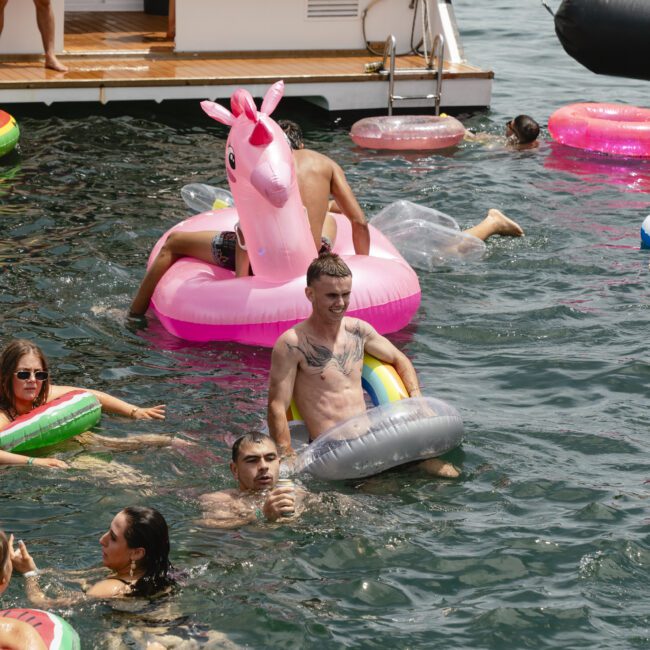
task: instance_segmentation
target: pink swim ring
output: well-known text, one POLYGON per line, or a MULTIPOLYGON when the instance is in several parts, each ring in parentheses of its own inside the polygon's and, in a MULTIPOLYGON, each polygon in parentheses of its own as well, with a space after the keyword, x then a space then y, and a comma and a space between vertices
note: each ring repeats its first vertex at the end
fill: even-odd
MULTIPOLYGON (((299 193, 291 151, 282 129, 269 117, 283 94, 283 84, 280 80, 269 89, 258 112, 250 93, 240 88, 231 97, 232 113, 214 102, 203 102, 202 107, 213 118, 231 127, 226 146, 226 168, 230 187, 236 207, 198 214, 178 224, 164 234, 153 249, 149 262, 153 261, 169 233, 174 231, 233 230, 238 220, 244 236, 254 276, 237 278, 226 269, 191 258, 179 259, 165 274, 158 284, 152 298, 152 306, 164 327, 171 333, 183 339, 197 341, 226 340, 271 347, 281 333, 311 314, 311 306, 304 293, 306 268, 317 253, 299 193)), ((334 215, 339 229, 333 251, 343 256, 353 273, 353 289, 348 314, 369 321, 381 334, 397 331, 409 323, 420 304, 420 286, 415 272, 381 233, 371 226, 370 256, 354 255, 351 224, 343 215, 334 215)))
POLYGON ((354 123, 349 134, 356 145, 366 148, 400 150, 431 150, 452 147, 459 143, 463 138, 465 129, 461 122, 449 116, 408 115, 406 116, 383 116, 364 118, 354 123))
POLYGON ((622 104, 608 103, 577 103, 560 108, 551 115, 548 124, 549 132, 556 141, 569 146, 609 154, 633 157, 650 157, 650 109, 641 108, 622 104))

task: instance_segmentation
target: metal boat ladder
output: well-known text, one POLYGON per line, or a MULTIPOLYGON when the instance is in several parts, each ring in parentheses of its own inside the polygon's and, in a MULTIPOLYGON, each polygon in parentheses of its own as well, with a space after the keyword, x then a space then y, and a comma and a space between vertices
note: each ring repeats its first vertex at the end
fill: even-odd
POLYGON ((395 70, 396 37, 392 34, 387 38, 384 48, 381 74, 388 75, 389 86, 388 91, 388 116, 392 115, 394 106, 396 102, 418 99, 435 100, 435 115, 439 115, 441 98, 445 41, 443 34, 436 34, 433 42, 433 46, 427 61, 426 70, 434 70, 434 60, 437 61, 435 88, 435 93, 423 95, 413 95, 407 96, 395 94, 395 78, 407 74, 421 72, 423 68, 414 68, 395 70), (389 59, 389 67, 386 73, 386 60, 389 59))

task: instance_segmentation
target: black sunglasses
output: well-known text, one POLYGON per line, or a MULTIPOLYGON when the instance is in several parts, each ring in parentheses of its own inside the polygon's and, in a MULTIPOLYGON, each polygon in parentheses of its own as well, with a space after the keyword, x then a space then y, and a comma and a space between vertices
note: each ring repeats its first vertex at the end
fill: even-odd
POLYGON ((16 377, 20 380, 27 380, 33 375, 36 381, 44 381, 48 379, 49 375, 48 371, 41 370, 37 371, 25 370, 21 370, 15 372, 16 377))

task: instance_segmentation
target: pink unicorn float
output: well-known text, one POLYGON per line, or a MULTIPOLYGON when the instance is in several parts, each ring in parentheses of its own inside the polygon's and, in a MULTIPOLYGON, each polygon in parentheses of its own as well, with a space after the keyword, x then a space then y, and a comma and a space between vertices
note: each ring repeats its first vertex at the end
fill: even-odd
MULTIPOLYGON (((282 129, 269 117, 282 97, 285 84, 280 80, 267 91, 259 112, 249 91, 238 89, 231 97, 231 111, 216 103, 205 101, 201 104, 206 114, 231 128, 226 145, 225 165, 235 207, 201 213, 187 219, 167 231, 156 244, 149 259, 150 266, 170 233, 177 231, 195 232, 208 230, 233 231, 238 221, 245 241, 254 276, 237 277, 229 270, 189 257, 176 261, 157 284, 151 305, 166 330, 183 339, 196 341, 227 340, 255 345, 272 346, 280 334, 309 315, 311 306, 304 293, 306 269, 317 253, 298 188, 291 150, 282 129)), ((369 321, 381 334, 397 331, 409 323, 420 303, 420 286, 415 272, 381 233, 371 226, 370 255, 354 255, 350 222, 344 215, 334 215, 338 231, 333 251, 344 257, 353 274, 353 289, 348 315, 369 321)))

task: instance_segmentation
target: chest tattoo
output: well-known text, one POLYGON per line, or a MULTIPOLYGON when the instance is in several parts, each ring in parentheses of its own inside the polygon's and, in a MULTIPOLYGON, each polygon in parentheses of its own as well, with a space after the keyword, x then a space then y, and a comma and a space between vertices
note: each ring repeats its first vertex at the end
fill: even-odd
POLYGON ((364 337, 358 322, 345 326, 346 337, 342 350, 335 354, 327 346, 314 342, 307 336, 297 345, 286 344, 289 349, 298 351, 303 357, 308 368, 316 372, 322 372, 328 367, 332 367, 347 376, 353 371, 363 357, 364 351, 364 337))

